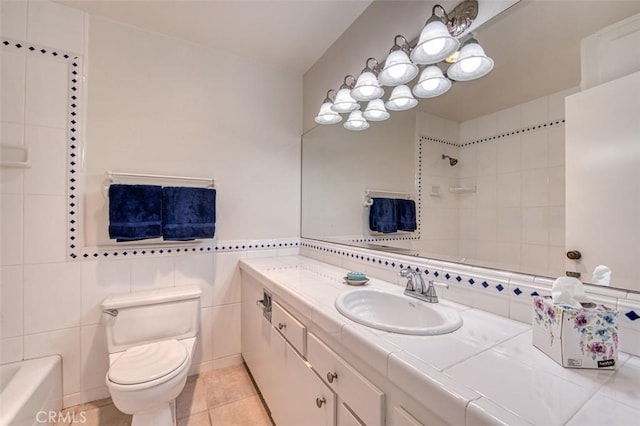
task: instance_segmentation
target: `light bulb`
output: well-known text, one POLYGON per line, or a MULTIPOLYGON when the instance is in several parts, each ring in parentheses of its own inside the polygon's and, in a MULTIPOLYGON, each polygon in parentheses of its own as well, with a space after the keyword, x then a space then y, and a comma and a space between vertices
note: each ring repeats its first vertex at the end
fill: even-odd
POLYGON ((429 55, 435 55, 442 51, 445 46, 445 39, 443 38, 438 38, 424 43, 423 46, 424 51, 429 55))
POLYGON ((403 64, 398 64, 388 69, 389 75, 394 79, 398 79, 402 77, 406 72, 406 70, 407 66, 403 64))
POLYGON ((360 94, 364 97, 368 97, 372 95, 376 90, 378 88, 371 86, 362 86, 359 88, 360 94))
POLYGON ((463 71, 467 73, 471 73, 475 71, 480 67, 482 60, 482 58, 478 57, 472 57, 464 59, 460 62, 460 67, 463 71))
POLYGON ((432 91, 436 89, 439 85, 440 84, 438 79, 436 78, 432 78, 423 82, 422 85, 423 88, 428 91, 432 91))

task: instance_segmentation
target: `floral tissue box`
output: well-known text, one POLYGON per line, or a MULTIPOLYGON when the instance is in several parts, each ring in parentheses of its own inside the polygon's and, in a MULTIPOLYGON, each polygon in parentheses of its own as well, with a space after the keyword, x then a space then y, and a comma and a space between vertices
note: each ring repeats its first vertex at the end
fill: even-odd
POLYGON ((534 307, 533 320, 533 345, 542 351, 555 361, 564 367, 576 368, 615 369, 617 362, 618 332, 618 312, 603 305, 589 304, 583 304, 582 308, 554 303, 551 297, 535 296, 533 300, 534 307))

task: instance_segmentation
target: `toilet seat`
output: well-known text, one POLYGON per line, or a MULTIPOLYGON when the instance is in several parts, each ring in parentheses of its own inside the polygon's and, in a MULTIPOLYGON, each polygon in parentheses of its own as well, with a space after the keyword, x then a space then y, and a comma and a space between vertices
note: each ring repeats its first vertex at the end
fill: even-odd
POLYGON ((132 347, 128 349, 109 367, 108 378, 112 383, 122 385, 135 385, 153 381, 168 376, 172 376, 172 373, 179 369, 189 358, 188 352, 184 345, 176 340, 164 341, 132 347))

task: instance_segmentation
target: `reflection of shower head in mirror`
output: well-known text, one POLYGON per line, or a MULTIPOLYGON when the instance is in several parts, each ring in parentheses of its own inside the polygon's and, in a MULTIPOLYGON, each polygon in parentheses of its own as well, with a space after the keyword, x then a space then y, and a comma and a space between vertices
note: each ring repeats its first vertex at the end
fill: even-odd
POLYGON ((449 162, 450 166, 455 166, 458 162, 459 161, 455 158, 443 154, 442 157, 443 161, 445 159, 449 159, 449 162))

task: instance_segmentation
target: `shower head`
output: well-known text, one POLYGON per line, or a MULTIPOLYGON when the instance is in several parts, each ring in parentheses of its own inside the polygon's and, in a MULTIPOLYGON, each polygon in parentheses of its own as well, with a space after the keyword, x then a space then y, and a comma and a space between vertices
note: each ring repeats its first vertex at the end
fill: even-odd
POLYGON ((459 161, 455 158, 443 154, 442 157, 443 161, 445 159, 449 159, 449 162, 450 166, 455 166, 458 162, 459 161))

